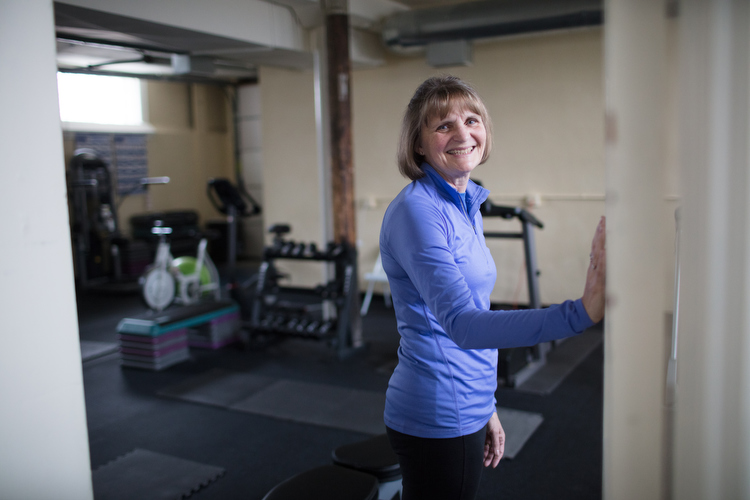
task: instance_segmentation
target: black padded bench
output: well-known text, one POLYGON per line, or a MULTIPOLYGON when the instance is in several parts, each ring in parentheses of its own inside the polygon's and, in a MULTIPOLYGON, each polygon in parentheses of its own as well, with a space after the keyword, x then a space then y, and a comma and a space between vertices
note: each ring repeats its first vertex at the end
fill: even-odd
POLYGON ((325 465, 302 473, 292 477, 274 487, 271 491, 264 496, 263 500, 293 500, 310 499, 333 500, 376 500, 378 496, 378 481, 374 476, 335 465, 325 465))
POLYGON ((289 500, 312 499, 339 500, 391 500, 400 498, 401 484, 401 475, 397 457, 391 448, 386 433, 367 440, 339 447, 332 454, 333 464, 312 469, 292 477, 274 487, 262 500, 289 500))

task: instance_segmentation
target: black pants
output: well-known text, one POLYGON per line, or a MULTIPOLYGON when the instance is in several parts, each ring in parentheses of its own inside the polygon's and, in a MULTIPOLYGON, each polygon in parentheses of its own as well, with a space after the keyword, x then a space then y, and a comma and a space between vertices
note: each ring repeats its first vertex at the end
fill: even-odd
POLYGON ((387 427, 387 433, 394 452, 398 455, 403 479, 403 493, 402 500, 473 500, 477 493, 483 468, 484 447, 486 430, 482 429, 474 434, 455 438, 443 439, 420 438, 404 434, 387 427))

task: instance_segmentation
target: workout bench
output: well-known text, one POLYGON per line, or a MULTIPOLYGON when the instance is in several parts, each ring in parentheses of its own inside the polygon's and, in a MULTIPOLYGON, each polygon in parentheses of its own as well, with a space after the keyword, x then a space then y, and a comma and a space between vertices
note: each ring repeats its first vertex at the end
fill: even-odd
POLYGON ((386 433, 369 439, 336 448, 332 454, 333 464, 321 466, 296 475, 279 484, 266 494, 263 500, 295 500, 303 498, 317 498, 329 500, 393 500, 401 497, 401 474, 397 456, 392 450, 386 433))

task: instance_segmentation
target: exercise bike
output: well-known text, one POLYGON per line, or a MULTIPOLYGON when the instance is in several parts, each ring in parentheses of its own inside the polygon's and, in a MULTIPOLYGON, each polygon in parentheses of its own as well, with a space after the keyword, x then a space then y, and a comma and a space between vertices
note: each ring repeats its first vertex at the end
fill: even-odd
POLYGON ((160 311, 175 303, 186 305, 194 304, 205 298, 220 300, 221 296, 219 275, 217 270, 206 250, 207 240, 203 237, 199 243, 196 257, 185 256, 176 258, 172 256, 169 242, 166 236, 172 233, 172 228, 164 227, 162 221, 155 221, 155 225, 150 232, 159 237, 155 260, 140 279, 143 298, 148 307, 156 311, 160 311))

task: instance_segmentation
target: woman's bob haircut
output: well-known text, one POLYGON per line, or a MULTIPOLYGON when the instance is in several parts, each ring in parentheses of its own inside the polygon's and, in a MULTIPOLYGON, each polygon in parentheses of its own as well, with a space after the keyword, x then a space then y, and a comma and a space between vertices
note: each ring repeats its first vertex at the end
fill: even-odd
POLYGON ((467 109, 480 116, 486 131, 486 142, 483 155, 480 164, 486 162, 491 151, 492 143, 492 126, 489 114, 482 100, 474 89, 469 84, 454 76, 430 77, 418 87, 407 108, 403 119, 398 147, 397 158, 399 169, 402 175, 412 180, 418 179, 426 175, 421 167, 424 157, 415 151, 423 127, 435 116, 443 118, 453 109, 467 109))

